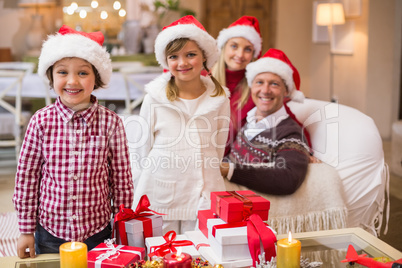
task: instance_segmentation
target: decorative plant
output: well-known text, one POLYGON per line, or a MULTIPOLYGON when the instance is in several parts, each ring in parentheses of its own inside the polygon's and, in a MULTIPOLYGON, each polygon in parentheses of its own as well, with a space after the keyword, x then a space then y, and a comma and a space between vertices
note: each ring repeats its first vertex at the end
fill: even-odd
POLYGON ((195 12, 189 9, 181 8, 180 5, 180 0, 168 0, 164 1, 156 0, 154 1, 155 11, 159 13, 160 19, 162 19, 164 15, 165 15, 167 11, 174 11, 179 12, 180 16, 191 15, 195 16, 196 14, 195 12), (159 11, 162 10, 161 12, 159 11))

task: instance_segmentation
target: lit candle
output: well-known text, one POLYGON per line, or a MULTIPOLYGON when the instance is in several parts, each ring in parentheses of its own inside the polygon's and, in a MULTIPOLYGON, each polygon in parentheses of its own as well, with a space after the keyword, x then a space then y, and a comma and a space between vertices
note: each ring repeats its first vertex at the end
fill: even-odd
POLYGON ((192 268, 192 256, 186 253, 181 253, 181 251, 176 252, 178 253, 169 253, 163 257, 163 268, 192 268))
POLYGON ((288 238, 280 239, 282 240, 277 241, 277 267, 279 268, 283 267, 287 268, 300 267, 301 242, 295 239, 292 239, 291 232, 289 232, 288 238))
POLYGON ((63 244, 59 247, 60 255, 60 268, 87 268, 87 246, 85 243, 77 242, 68 242, 63 244))

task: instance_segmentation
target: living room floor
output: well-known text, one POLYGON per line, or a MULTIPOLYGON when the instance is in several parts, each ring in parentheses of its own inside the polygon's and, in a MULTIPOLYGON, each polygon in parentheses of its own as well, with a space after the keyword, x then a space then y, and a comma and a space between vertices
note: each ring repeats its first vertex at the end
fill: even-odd
MULTIPOLYGON (((384 229, 386 221, 385 217, 387 212, 384 212, 383 228, 379 238, 392 246, 402 252, 402 230, 401 226, 402 220, 402 177, 395 175, 390 170, 390 213, 388 227, 388 232, 384 235, 384 229)), ((10 212, 15 211, 12 202, 12 198, 14 187, 14 180, 17 162, 15 158, 14 150, 12 149, 0 149, 0 213, 10 212)), ((391 162, 391 141, 387 140, 383 140, 383 146, 386 164, 391 162)))

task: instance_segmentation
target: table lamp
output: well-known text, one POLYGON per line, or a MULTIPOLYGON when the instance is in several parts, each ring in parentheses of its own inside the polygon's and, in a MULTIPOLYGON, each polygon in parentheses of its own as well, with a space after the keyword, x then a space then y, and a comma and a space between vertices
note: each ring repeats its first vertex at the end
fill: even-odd
POLYGON ((332 102, 336 102, 333 96, 333 57, 334 53, 332 52, 333 42, 332 32, 333 30, 333 25, 340 25, 345 23, 345 18, 343 4, 339 2, 326 2, 324 3, 320 3, 317 5, 316 18, 316 24, 320 26, 327 26, 328 30, 330 45, 330 98, 332 102))

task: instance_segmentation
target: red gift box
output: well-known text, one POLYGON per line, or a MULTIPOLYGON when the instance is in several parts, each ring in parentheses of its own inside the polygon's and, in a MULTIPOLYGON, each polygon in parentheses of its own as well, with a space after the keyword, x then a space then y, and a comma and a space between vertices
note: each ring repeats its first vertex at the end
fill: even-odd
POLYGON ((133 247, 121 245, 117 245, 109 243, 101 243, 96 247, 88 252, 87 259, 88 257, 88 268, 103 267, 101 268, 123 267, 127 267, 131 264, 139 260, 144 259, 145 255, 145 248, 133 247))
POLYGON ((211 192, 211 210, 215 213, 223 220, 228 223, 241 221, 243 220, 252 214, 256 214, 260 216, 263 221, 268 220, 268 214, 270 206, 270 202, 264 198, 254 193, 253 191, 248 190, 246 191, 231 191, 211 192))
POLYGON ((205 236, 206 237, 208 237, 208 233, 207 222, 208 219, 217 218, 218 216, 211 210, 199 210, 198 213, 198 227, 205 236))

